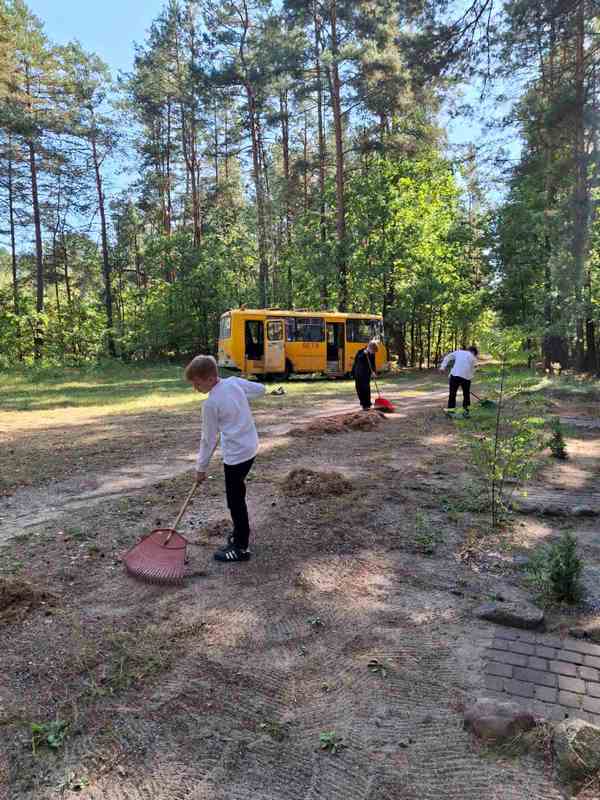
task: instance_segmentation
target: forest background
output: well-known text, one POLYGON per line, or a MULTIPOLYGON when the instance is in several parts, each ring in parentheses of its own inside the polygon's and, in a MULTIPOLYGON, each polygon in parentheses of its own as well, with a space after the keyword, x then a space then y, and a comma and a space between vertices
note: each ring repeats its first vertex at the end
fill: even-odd
POLYGON ((473 0, 323 0, 168 0, 135 50, 131 71, 116 74, 78 43, 58 44, 46 37, 43 24, 21 0, 0 0, 0 367, 36 364, 79 365, 109 357, 127 360, 182 358, 199 351, 214 351, 220 314, 238 305, 382 312, 391 348, 400 366, 432 366, 446 349, 485 338, 500 327, 529 350, 530 359, 599 372, 600 224, 598 217, 598 101, 599 3, 594 0, 473 0), (447 128, 458 117, 464 126, 483 124, 488 134, 460 148, 451 145, 447 128))

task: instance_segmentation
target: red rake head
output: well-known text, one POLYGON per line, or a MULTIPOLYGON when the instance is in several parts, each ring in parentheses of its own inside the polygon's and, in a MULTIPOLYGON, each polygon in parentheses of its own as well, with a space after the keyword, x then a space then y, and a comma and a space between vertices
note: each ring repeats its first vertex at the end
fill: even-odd
POLYGON ((389 413, 394 412, 395 408, 393 404, 387 398, 379 397, 375 400, 374 407, 384 412, 389 413))
POLYGON ((123 558, 123 562, 129 574, 135 577, 150 583, 167 584, 182 584, 185 572, 185 561, 187 540, 173 529, 155 529, 127 552, 123 558))

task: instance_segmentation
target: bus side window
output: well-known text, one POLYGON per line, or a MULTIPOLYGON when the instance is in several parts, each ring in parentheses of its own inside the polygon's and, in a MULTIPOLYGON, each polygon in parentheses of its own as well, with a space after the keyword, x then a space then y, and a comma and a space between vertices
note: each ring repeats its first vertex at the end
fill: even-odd
POLYGON ((371 334, 370 321, 359 319, 348 319, 346 323, 346 335, 347 341, 355 343, 368 343, 372 337, 371 334))
POLYGON ((293 326, 289 325, 287 329, 287 337, 288 341, 308 342, 323 342, 325 339, 325 327, 324 320, 318 317, 310 318, 297 317, 287 321, 293 322, 293 326))

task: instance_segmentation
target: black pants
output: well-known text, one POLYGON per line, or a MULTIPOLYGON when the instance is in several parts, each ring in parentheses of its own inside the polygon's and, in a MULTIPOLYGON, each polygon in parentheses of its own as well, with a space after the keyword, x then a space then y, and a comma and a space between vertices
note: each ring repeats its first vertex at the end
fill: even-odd
POLYGON ((254 458, 235 465, 224 465, 227 504, 230 511, 233 524, 233 537, 235 545, 240 549, 247 549, 249 541, 250 532, 248 514, 246 503, 246 489, 245 480, 254 462, 254 458))
POLYGON ((463 408, 467 410, 470 406, 470 389, 471 381, 460 377, 450 375, 449 390, 448 408, 456 408, 456 399, 458 388, 461 387, 463 395, 463 408))
POLYGON ((361 405, 363 409, 369 409, 371 406, 371 391, 370 380, 369 376, 364 378, 360 377, 355 379, 355 387, 361 405))

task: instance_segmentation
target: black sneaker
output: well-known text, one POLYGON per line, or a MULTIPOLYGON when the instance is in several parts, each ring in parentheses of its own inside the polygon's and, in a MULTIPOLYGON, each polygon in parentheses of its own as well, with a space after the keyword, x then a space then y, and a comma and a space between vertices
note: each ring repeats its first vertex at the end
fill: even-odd
POLYGON ((221 562, 231 563, 244 561, 248 561, 251 555, 249 549, 241 550, 233 544, 225 549, 217 550, 214 555, 214 560, 221 562))
POLYGON ((462 414, 463 418, 468 418, 470 417, 470 413, 468 409, 464 409, 462 414))

